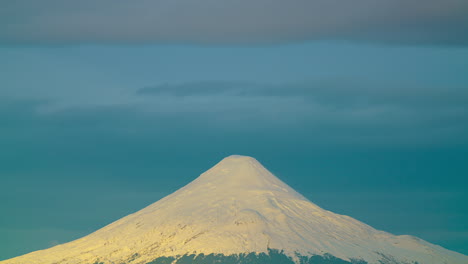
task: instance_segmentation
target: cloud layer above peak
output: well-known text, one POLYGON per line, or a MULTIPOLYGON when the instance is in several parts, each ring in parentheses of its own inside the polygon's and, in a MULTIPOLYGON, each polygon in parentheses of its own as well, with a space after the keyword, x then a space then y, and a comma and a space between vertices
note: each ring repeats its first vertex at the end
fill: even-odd
POLYGON ((410 0, 356 0, 352 1, 334 0, 235 0, 220 1, 212 0, 160 0, 156 1, 144 0, 127 1, 121 0, 80 1, 64 0, 15 0, 0 3, 0 44, 71 44, 88 43, 147 44, 160 43, 235 44, 284 43, 308 40, 337 40, 405 44, 439 44, 462 45, 468 44, 468 2, 464 0, 428 0, 424 1, 410 0))

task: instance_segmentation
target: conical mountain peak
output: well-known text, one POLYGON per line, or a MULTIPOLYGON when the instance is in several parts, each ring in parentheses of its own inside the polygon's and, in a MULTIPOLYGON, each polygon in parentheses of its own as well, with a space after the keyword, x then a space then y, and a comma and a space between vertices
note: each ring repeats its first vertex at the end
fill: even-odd
POLYGON ((263 174, 268 174, 268 170, 259 163, 255 158, 247 156, 237 155, 232 155, 223 159, 204 174, 215 174, 220 177, 226 176, 241 177, 245 176, 250 178, 259 176, 263 174))
POLYGON ((185 188, 196 189, 201 186, 211 186, 229 193, 234 192, 268 190, 290 194, 298 197, 302 197, 290 187, 275 176, 270 172, 259 162, 253 157, 238 155, 232 155, 225 158, 213 167, 204 173, 185 188))
POLYGON ((236 163, 244 162, 250 162, 248 163, 257 162, 258 164, 258 161, 254 158, 250 156, 240 155, 231 155, 226 157, 222 160, 221 160, 219 164, 222 163, 238 162, 236 163))
MULTIPOLYGON (((408 236, 397 236, 377 230, 348 216, 339 215, 323 209, 312 203, 272 174, 255 159, 247 156, 234 155, 225 158, 187 185, 168 196, 135 213, 129 215, 83 238, 45 250, 35 252, 2 262, 6 264, 48 264, 59 263, 63 264, 116 263, 139 264, 158 263, 189 263, 178 259, 189 254, 220 254, 225 256, 266 253, 271 249, 281 251, 297 263, 303 263, 298 256, 323 256, 327 263, 366 263, 370 264, 385 263, 400 264, 404 263, 451 264, 467 263, 468 257, 408 236), (338 258, 339 262, 329 262, 329 255, 338 258), (167 257, 171 257, 174 261, 168 262, 167 257)), ((242 262, 237 263, 258 263, 256 262, 242 262)))

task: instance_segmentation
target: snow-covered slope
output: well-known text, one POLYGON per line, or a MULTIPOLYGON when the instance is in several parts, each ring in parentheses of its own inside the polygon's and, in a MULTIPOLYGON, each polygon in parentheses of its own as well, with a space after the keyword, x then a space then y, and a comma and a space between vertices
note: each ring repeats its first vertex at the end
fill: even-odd
POLYGON ((391 259, 396 263, 443 264, 468 264, 468 257, 410 236, 396 236, 373 228, 348 216, 340 215, 325 210, 312 203, 273 175, 253 158, 245 156, 231 156, 224 159, 215 166, 178 191, 139 211, 123 218, 83 238, 45 250, 38 251, 5 261, 0 264, 16 264, 33 263, 50 264, 55 263, 80 264, 100 262, 106 263, 125 263, 144 264, 162 256, 175 256, 187 254, 216 253, 227 255, 255 252, 266 252, 270 249, 283 250, 285 254, 297 261, 297 254, 308 256, 330 254, 344 260, 361 259, 369 263, 377 263, 384 258, 391 259))

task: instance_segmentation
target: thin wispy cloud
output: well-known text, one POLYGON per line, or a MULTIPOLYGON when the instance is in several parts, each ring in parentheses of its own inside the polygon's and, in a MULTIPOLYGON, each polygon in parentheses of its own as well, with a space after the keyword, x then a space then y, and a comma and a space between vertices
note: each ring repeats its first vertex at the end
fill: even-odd
POLYGON ((199 1, 183 0, 164 0, 156 1, 144 0, 130 1, 118 0, 84 1, 62 0, 19 0, 15 1, 3 1, 0 5, 0 44, 68 44, 91 43, 137 43, 142 44, 163 43, 233 44, 272 43, 283 43, 308 40, 339 40, 381 43, 414 44, 439 44, 468 45, 468 2, 463 0, 430 0, 424 1, 408 0, 357 0, 353 1, 331 0, 255 0, 225 1, 203 0, 199 1))
POLYGON ((417 106, 428 105, 432 107, 447 106, 462 106, 468 103, 468 89, 464 86, 425 86, 413 84, 366 82, 339 78, 334 80, 310 81, 274 84, 243 81, 199 81, 179 83, 166 83, 140 88, 135 93, 142 96, 200 97, 265 97, 288 98, 301 98, 311 102, 342 105, 377 104, 383 105, 392 104, 417 106))

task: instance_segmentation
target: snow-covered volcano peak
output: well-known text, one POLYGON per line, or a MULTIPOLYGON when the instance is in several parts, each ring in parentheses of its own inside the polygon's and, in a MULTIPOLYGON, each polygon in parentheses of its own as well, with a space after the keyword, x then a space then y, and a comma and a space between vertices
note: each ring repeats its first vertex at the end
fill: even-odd
POLYGON ((269 171, 261 165, 255 158, 247 156, 237 155, 232 155, 223 159, 213 167, 203 174, 216 174, 220 177, 227 176, 239 177, 244 176, 256 177, 266 173, 269 171))
MULTIPOLYGON (((326 260, 330 260, 327 256, 339 258, 338 262, 325 263, 412 264, 416 263, 433 264, 460 264, 468 263, 468 257, 409 236, 397 236, 377 230, 350 217, 333 213, 323 209, 312 203, 276 177, 252 157, 234 155, 225 158, 186 186, 143 209, 127 216, 83 238, 45 250, 39 251, 1 262, 7 264, 57 264, 124 263, 128 264, 177 263, 179 258, 188 254, 219 254, 225 256, 266 253, 272 248, 285 254, 297 263, 304 263, 298 256, 324 256, 326 260), (169 262, 163 257, 172 257, 175 262, 169 262)), ((258 263, 254 262, 244 262, 239 259, 239 263, 258 263)))
POLYGON ((245 169, 250 169, 250 171, 245 171, 244 173, 256 174, 260 171, 265 171, 266 169, 254 158, 249 156, 237 155, 233 155, 226 157, 209 170, 228 171, 238 170, 242 168, 245 169))
MULTIPOLYGON (((254 158, 248 156, 236 155, 232 155, 225 158, 213 167, 201 175, 195 180, 183 189, 200 190, 200 187, 205 188, 205 192, 211 189, 221 190, 225 193, 231 193, 235 192, 241 195, 247 195, 245 192, 264 191, 287 193, 294 196, 303 198, 303 197, 271 173, 254 158)), ((223 193, 218 194, 223 196, 223 193)))
POLYGON ((252 156, 238 155, 234 154, 226 157, 222 160, 218 164, 226 162, 258 162, 255 158, 251 157, 252 156))

